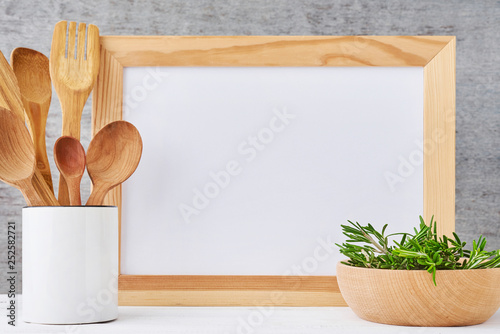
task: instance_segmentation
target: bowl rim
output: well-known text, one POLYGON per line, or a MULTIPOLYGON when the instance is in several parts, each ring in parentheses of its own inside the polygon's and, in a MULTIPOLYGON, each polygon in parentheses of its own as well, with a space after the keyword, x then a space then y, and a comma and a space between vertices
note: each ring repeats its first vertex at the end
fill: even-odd
MULTIPOLYGON (((373 270, 391 272, 416 272, 414 273, 423 272, 428 273, 428 271, 424 269, 388 269, 368 267, 362 267, 347 265, 341 262, 347 262, 344 260, 342 260, 337 262, 337 266, 341 265, 342 266, 356 270, 373 270)), ((474 272, 482 270, 500 270, 500 266, 496 268, 487 268, 465 269, 438 269, 435 271, 440 272, 469 272, 474 271, 474 272)))

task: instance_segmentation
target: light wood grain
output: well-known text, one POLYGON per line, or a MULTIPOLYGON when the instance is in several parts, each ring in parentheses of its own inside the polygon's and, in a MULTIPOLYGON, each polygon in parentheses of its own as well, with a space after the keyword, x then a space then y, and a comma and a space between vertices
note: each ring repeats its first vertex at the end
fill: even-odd
POLYGON ((80 140, 81 116, 85 104, 93 88, 99 69, 100 58, 99 31, 97 27, 91 24, 88 26, 87 37, 87 44, 84 43, 85 39, 86 27, 85 23, 79 23, 77 32, 76 22, 70 22, 68 26, 67 21, 61 21, 56 24, 52 41, 50 60, 50 73, 52 81, 60 101, 63 115, 62 120, 62 135, 70 136, 80 140), (76 46, 76 57, 75 54, 75 36, 77 36, 78 42, 76 46), (68 39, 66 36, 67 25, 68 27, 68 39), (67 46, 67 56, 64 54, 67 46))
MULTIPOLYGON (((81 116, 84 106, 94 86, 99 70, 100 57, 99 30, 95 25, 90 24, 87 30, 86 23, 80 23, 77 28, 76 22, 59 21, 55 26, 52 41, 50 59, 50 75, 61 104, 62 112, 62 135, 73 137, 80 141, 81 116)), ((69 197, 64 179, 60 176, 58 198, 61 205, 69 205, 69 197)))
POLYGON ((347 306, 339 292, 281 291, 276 291, 270 292, 259 290, 254 291, 246 290, 236 290, 232 291, 220 290, 187 291, 185 290, 120 290, 119 295, 119 306, 219 306, 279 306, 294 307, 299 306, 308 307, 347 306))
POLYGON ((456 41, 453 37, 446 46, 424 67, 424 146, 424 175, 424 213, 425 221, 429 222, 433 214, 438 224, 438 233, 448 235, 454 231, 455 223, 455 98, 456 94, 455 65, 455 57, 456 41))
POLYGON ((12 112, 0 106, 0 180, 20 190, 29 206, 39 206, 45 204, 36 191, 31 181, 35 168, 35 154, 31 139, 22 119, 18 117, 12 112))
POLYGON ((500 277, 500 268, 492 269, 460 270, 441 270, 437 272, 436 277, 437 286, 433 285, 432 275, 424 270, 388 270, 352 267, 338 263, 337 272, 340 289, 347 303, 358 316, 369 321, 402 326, 465 326, 479 324, 491 317, 500 308, 500 291, 498 284, 500 277))
MULTIPOLYGON (((424 68, 424 140, 432 139, 436 129, 442 128, 448 141, 444 143, 439 140, 435 151, 424 150, 424 215, 427 219, 433 214, 438 221, 440 233, 454 231, 454 133, 454 108, 454 60, 455 38, 450 36, 101 36, 101 68, 93 98, 93 135, 106 124, 122 118, 123 88, 123 68, 134 66, 331 66, 416 66, 424 68)), ((175 305, 208 305, 212 302, 218 305, 234 305, 234 300, 240 300, 240 305, 255 305, 249 302, 253 293, 258 302, 263 302, 261 290, 235 289, 231 295, 198 282, 201 291, 169 290, 124 290, 120 287, 120 304, 175 305)), ((292 299, 295 306, 321 304, 315 292, 301 292, 301 298, 292 299)), ((121 189, 117 187, 108 194, 105 204, 121 206, 121 189)), ((333 306, 341 298, 339 292, 331 291, 330 298, 333 306)))
POLYGON ((101 40, 103 47, 124 67, 139 66, 424 66, 450 41, 450 37, 443 36, 307 36, 118 36, 104 36, 101 40))
POLYGON ((339 293, 336 277, 326 276, 186 276, 182 275, 174 276, 120 275, 119 280, 120 293, 119 300, 120 305, 183 306, 242 306, 246 305, 287 306, 346 306, 345 302, 339 293))
MULTIPOLYGON (((12 69, 1 52, 0 53, 0 106, 10 110, 17 117, 24 122, 25 117, 25 113, 17 80, 12 69)), ((54 206, 59 205, 53 193, 46 182, 38 168, 35 168, 32 181, 37 193, 41 198, 45 205, 54 206)), ((38 205, 43 205, 37 201, 38 205)))
POLYGON ((54 194, 50 189, 47 184, 44 177, 38 169, 36 167, 31 181, 36 190, 38 195, 43 199, 43 205, 48 206, 58 206, 61 204, 57 200, 54 194))
POLYGON ((15 48, 11 54, 11 64, 18 81, 27 121, 31 136, 34 144, 37 166, 50 189, 53 193, 53 186, 51 173, 47 153, 45 137, 45 130, 52 94, 52 88, 49 70, 49 61, 47 57, 41 53, 32 49, 22 48, 15 48))
POLYGON ((127 180, 135 171, 140 161, 143 146, 141 137, 134 125, 125 121, 115 121, 108 124, 97 133, 92 140, 87 151, 87 169, 93 185, 92 191, 86 205, 103 205, 105 195, 113 188, 127 180))
POLYGON ((276 276, 262 275, 258 276, 224 275, 203 275, 199 276, 185 275, 120 275, 119 280, 120 289, 125 290, 229 290, 254 290, 273 291, 277 290, 290 291, 301 291, 332 292, 339 291, 336 278, 332 276, 276 276))
MULTIPOLYGON (((92 94, 92 115, 91 132, 93 137, 106 125, 112 121, 122 120, 123 86, 123 66, 111 56, 111 55, 101 44, 100 61, 100 67, 94 90, 92 94)), ((121 190, 122 186, 119 185, 109 191, 104 200, 104 205, 118 205, 119 229, 119 248, 121 249, 121 211, 122 194, 121 190)), ((120 261, 121 255, 119 251, 119 272, 120 270, 120 261)))
POLYGON ((1 51, 0 52, 0 106, 8 109, 15 114, 20 118, 24 120, 25 117, 23 104, 21 98, 21 94, 19 93, 18 82, 16 77, 12 69, 1 51))

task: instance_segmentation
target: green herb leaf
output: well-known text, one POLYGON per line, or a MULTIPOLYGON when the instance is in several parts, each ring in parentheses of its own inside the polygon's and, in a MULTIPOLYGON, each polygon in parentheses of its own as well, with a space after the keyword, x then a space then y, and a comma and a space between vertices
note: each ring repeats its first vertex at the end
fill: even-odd
POLYGON ((348 257, 348 261, 341 262, 346 265, 369 268, 403 270, 426 270, 432 274, 433 282, 436 286, 436 271, 441 270, 447 270, 493 268, 500 268, 500 250, 486 252, 486 239, 482 236, 473 241, 472 250, 463 249, 467 243, 461 241, 457 234, 453 231, 453 237, 437 236, 437 226, 433 215, 428 226, 420 215, 419 228, 414 228, 414 234, 406 233, 396 233, 384 235, 389 224, 385 224, 379 233, 371 224, 364 226, 348 221, 349 225, 341 225, 343 234, 348 238, 342 245, 336 244, 342 254, 348 257), (389 245, 389 236, 402 235, 400 242, 393 241, 393 246, 389 245))

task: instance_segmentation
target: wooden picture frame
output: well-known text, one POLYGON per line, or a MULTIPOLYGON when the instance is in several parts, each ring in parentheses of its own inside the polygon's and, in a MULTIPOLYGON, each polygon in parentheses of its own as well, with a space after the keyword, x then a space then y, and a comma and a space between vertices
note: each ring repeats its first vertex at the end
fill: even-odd
MULTIPOLYGON (((424 152, 424 218, 429 219, 432 214, 439 223, 439 233, 449 234, 454 230, 455 218, 455 37, 447 36, 220 36, 101 36, 101 66, 92 100, 92 131, 93 135, 109 122, 122 119, 123 91, 123 68, 137 66, 310 66, 354 66, 423 67, 424 75, 424 139, 431 138, 437 129, 446 138, 431 151, 424 152)), ((119 305, 241 306, 250 305, 301 306, 342 306, 346 305, 339 291, 335 276, 169 276, 119 275, 119 305)), ((107 196, 105 204, 121 206, 121 187, 116 187, 107 196)))

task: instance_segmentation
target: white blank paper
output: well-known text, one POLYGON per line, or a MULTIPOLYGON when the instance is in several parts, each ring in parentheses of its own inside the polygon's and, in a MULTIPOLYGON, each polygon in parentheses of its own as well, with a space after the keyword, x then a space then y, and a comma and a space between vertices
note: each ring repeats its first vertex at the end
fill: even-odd
POLYGON ((423 213, 423 171, 421 145, 423 134, 423 69, 397 67, 287 68, 142 67, 124 69, 124 119, 134 124, 141 133, 144 146, 142 160, 136 172, 123 186, 121 274, 176 275, 335 275, 335 265, 342 257, 332 243, 344 241, 339 225, 351 220, 380 227, 389 222, 389 232, 409 231, 418 224, 418 216, 423 213))

